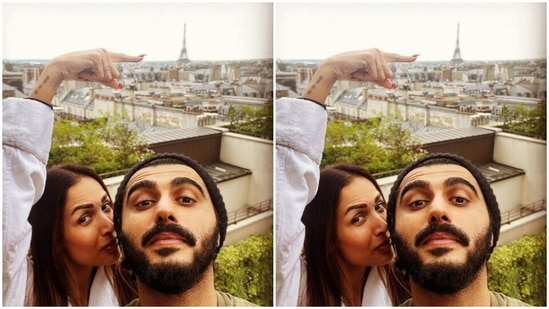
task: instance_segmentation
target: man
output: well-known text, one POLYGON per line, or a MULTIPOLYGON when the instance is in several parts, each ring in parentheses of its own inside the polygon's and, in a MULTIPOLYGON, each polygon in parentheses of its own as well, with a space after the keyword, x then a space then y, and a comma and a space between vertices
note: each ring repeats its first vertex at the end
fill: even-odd
POLYGON ((119 186, 114 207, 115 227, 124 256, 123 265, 132 271, 137 276, 138 298, 129 305, 152 306, 255 306, 245 300, 214 290, 214 261, 224 241, 227 227, 227 214, 222 197, 214 181, 204 168, 190 158, 177 154, 157 154, 137 164, 128 172, 119 186))
POLYGON ((489 184, 482 174, 468 161, 456 155, 451 154, 435 153, 424 157, 410 164, 401 172, 391 190, 388 205, 388 226, 397 255, 397 264, 410 278, 412 297, 402 305, 427 306, 529 306, 519 300, 488 290, 487 262, 497 243, 500 227, 500 213, 497 201, 489 184))

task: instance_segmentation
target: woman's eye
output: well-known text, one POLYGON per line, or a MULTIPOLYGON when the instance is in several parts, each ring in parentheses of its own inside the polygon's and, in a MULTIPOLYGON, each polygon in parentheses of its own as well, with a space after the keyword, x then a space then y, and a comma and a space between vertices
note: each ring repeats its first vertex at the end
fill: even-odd
POLYGON ((88 215, 83 215, 83 216, 79 218, 78 222, 81 224, 88 222, 90 220, 90 216, 88 215))
POLYGON ((375 211, 381 213, 385 211, 386 210, 386 206, 385 202, 380 202, 375 205, 375 211))
POLYGON ((360 215, 356 215, 358 216, 353 217, 352 222, 354 224, 360 223, 362 220, 363 222, 364 216, 360 215))
POLYGON ((112 206, 112 202, 109 201, 102 203, 102 209, 104 212, 108 212, 112 211, 113 205, 112 206))

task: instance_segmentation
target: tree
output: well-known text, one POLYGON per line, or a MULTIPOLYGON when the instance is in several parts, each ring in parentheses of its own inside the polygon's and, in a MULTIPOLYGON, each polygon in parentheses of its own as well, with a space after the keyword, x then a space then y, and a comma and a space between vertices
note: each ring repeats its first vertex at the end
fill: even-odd
POLYGON ((338 163, 345 163, 354 164, 366 167, 370 172, 374 173, 387 169, 387 163, 383 155, 383 150, 376 142, 371 133, 371 126, 366 122, 353 122, 341 120, 337 120, 328 124, 325 145, 322 162, 322 166, 338 163))
POLYGON ((127 117, 123 112, 108 118, 104 117, 86 121, 62 120, 54 125, 51 151, 48 166, 66 163, 73 163, 82 164, 90 167, 99 173, 111 172, 126 169, 153 153, 148 147, 145 141, 138 136, 138 132, 130 129, 127 117))
POLYGON ((391 163, 391 169, 399 169, 425 155, 427 152, 421 148, 421 143, 417 138, 413 136, 411 131, 407 130, 402 127, 402 118, 397 109, 397 113, 393 114, 388 114, 380 118, 376 118, 374 125, 373 134, 378 142, 382 144, 387 152, 387 154, 391 163))
POLYGON ((390 115, 384 117, 352 122, 350 121, 336 120, 329 123, 327 128, 325 144, 321 166, 339 163, 346 163, 360 165, 367 169, 372 173, 380 173, 403 168, 407 164, 427 153, 422 149, 419 141, 413 137, 411 132, 402 128, 398 116, 390 115))
POLYGON ((504 123, 501 127, 504 131, 516 134, 522 135, 539 139, 546 140, 546 101, 543 101, 534 108, 530 108, 520 105, 508 108, 506 105, 502 109, 501 117, 504 119, 504 123))
POLYGON ((273 106, 272 102, 266 104, 260 108, 255 108, 251 106, 245 105, 236 108, 231 105, 226 116, 230 119, 230 123, 228 127, 231 131, 239 133, 272 140, 273 138, 273 106))

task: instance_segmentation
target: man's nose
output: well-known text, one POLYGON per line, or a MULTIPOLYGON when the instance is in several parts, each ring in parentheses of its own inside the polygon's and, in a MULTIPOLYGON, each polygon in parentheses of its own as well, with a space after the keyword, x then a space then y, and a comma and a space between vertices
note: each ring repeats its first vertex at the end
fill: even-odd
POLYGON ((446 201, 444 197, 440 196, 436 196, 431 202, 429 206, 429 213, 430 217, 429 222, 432 223, 440 223, 444 222, 447 223, 451 223, 451 209, 448 201, 446 201))
POLYGON ((164 198, 161 198, 156 206, 156 216, 155 223, 159 224, 162 223, 164 224, 172 222, 176 223, 177 221, 174 211, 174 206, 172 201, 167 197, 162 197, 164 198))

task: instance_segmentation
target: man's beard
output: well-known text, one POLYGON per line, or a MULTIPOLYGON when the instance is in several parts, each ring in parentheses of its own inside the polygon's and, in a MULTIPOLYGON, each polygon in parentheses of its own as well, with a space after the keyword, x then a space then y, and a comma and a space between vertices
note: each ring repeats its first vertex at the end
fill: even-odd
MULTIPOLYGON (((426 265, 422 262, 418 252, 413 250, 423 240, 429 235, 436 231, 442 231, 458 237, 460 243, 466 247, 469 247, 469 240, 467 236, 454 226, 447 224, 433 225, 419 233, 416 239, 414 247, 408 245, 399 235, 395 233, 395 246, 398 256, 398 265, 404 269, 416 283, 425 289, 440 294, 453 294, 461 290, 471 283, 478 274, 481 268, 489 257, 492 235, 489 228, 484 235, 475 241, 475 248, 467 251, 467 259, 463 263, 453 262, 436 262, 426 265)), ((441 256, 450 250, 442 248, 431 251, 432 255, 441 256)))
MULTIPOLYGON (((124 256, 124 265, 134 272, 141 282, 150 288, 166 294, 179 294, 188 290, 196 285, 203 277, 206 270, 215 259, 217 252, 217 246, 218 226, 214 230, 209 236, 204 239, 201 250, 197 251, 193 254, 193 260, 188 263, 174 261, 174 260, 151 264, 142 250, 140 250, 136 244, 132 243, 125 233, 121 233, 120 237, 120 241, 124 256)), ((163 231, 169 231, 184 236, 191 248, 195 248, 196 245, 194 236, 187 229, 175 224, 163 225, 156 225, 156 226, 144 234, 141 248, 155 235, 163 231)), ((164 257, 178 250, 167 248, 156 252, 164 257)))

